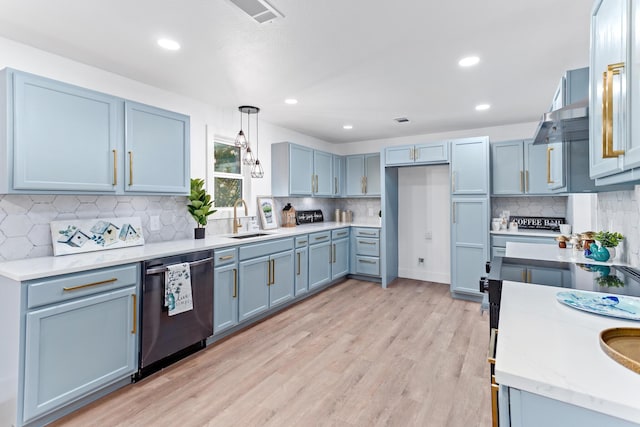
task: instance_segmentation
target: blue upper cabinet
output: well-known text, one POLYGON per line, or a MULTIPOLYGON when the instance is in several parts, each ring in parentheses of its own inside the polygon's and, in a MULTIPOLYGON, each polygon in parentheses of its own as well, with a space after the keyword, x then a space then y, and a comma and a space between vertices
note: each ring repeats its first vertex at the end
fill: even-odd
MULTIPOLYGON (((550 180, 552 163, 547 161, 547 154, 551 160, 551 153, 546 145, 534 145, 532 140, 523 141, 522 140, 491 143, 491 182, 493 195, 553 194, 548 184, 550 180)), ((555 175, 562 175, 563 169, 555 171, 555 175)), ((563 148, 561 144, 559 149, 563 148)))
POLYGON ((379 196, 381 191, 380 180, 380 153, 372 153, 361 155, 352 155, 346 157, 346 196, 379 196))
POLYGON ((313 194, 319 196, 332 196, 335 190, 333 170, 333 155, 329 153, 318 151, 314 151, 314 172, 315 186, 313 194))
POLYGON ((313 150, 307 147, 291 144, 289 147, 289 168, 273 170, 271 174, 277 174, 289 170, 288 182, 289 184, 289 194, 294 195, 312 195, 315 180, 313 174, 313 163, 314 159, 313 150))
POLYGON ((126 136, 125 141, 125 191, 129 192, 152 193, 169 193, 184 194, 188 193, 190 188, 189 153, 189 137, 190 121, 188 116, 132 102, 126 100, 125 107, 126 136))
POLYGON ((345 160, 343 156, 333 155, 333 193, 334 197, 339 197, 344 194, 345 166, 345 160))
POLYGON ((0 72, 5 84, 0 85, 0 99, 6 103, 7 111, 0 119, 0 127, 7 129, 0 142, 0 161, 6 172, 0 175, 0 193, 75 193, 124 194, 128 192, 163 194, 189 194, 189 144, 190 126, 189 117, 120 99, 116 97, 11 69, 5 69, 0 72))
POLYGON ((7 149, 9 154, 7 159, 9 167, 13 158, 13 174, 0 179, 13 179, 4 190, 28 191, 33 190, 115 192, 117 185, 117 151, 122 139, 118 131, 121 127, 122 102, 114 97, 37 76, 5 70, 7 81, 8 116, 13 116, 13 120, 8 119, 7 149))
POLYGON ((420 164, 432 164, 447 163, 449 160, 449 149, 448 142, 436 142, 432 143, 406 146, 391 147, 385 148, 385 166, 392 166, 411 165, 420 164))
POLYGON ((478 137, 476 138, 468 138, 451 141, 451 193, 455 195, 460 195, 489 194, 489 144, 488 137, 478 137))

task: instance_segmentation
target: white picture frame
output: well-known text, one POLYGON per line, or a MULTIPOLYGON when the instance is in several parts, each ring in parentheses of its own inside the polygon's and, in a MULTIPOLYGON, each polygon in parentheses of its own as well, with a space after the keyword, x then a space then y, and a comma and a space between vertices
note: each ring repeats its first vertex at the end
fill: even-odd
POLYGON ((272 196, 257 196, 257 208, 261 223, 262 229, 274 229, 278 227, 277 215, 275 211, 275 204, 272 196))

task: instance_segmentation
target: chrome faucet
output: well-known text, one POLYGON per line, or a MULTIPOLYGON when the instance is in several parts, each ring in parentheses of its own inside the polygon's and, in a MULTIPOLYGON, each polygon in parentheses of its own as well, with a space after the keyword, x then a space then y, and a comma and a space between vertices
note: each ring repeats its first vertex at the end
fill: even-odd
POLYGON ((248 208, 246 202, 242 199, 237 199, 234 204, 234 209, 233 230, 233 234, 237 234, 239 229, 242 227, 242 223, 240 221, 237 216, 237 208, 240 204, 244 204, 245 212, 245 216, 248 216, 248 208))

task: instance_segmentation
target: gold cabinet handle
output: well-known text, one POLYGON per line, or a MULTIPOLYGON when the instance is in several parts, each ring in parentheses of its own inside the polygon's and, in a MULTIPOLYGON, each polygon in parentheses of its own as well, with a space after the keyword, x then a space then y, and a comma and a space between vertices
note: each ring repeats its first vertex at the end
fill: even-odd
POLYGON ((357 234, 361 235, 366 236, 376 236, 376 233, 368 232, 360 232, 357 234))
POLYGON ((272 265, 271 272, 272 277, 271 282, 272 285, 275 284, 275 259, 274 259, 272 260, 271 261, 272 265))
POLYGON ((454 225, 456 222, 456 202, 453 202, 452 207, 452 219, 454 225))
POLYGON ((132 186, 133 184, 133 155, 132 151, 130 151, 128 152, 129 162, 129 186, 132 186))
POLYGON ((368 186, 367 178, 366 176, 362 177, 364 178, 364 189, 363 193, 366 194, 367 194, 368 186))
POLYGON ((527 270, 527 283, 532 283, 532 274, 531 270, 527 270))
POLYGON ((115 150, 112 150, 113 156, 113 179, 112 184, 113 186, 117 185, 117 150, 113 149, 115 150))
POLYGON ((410 159, 412 160, 416 160, 416 154, 415 149, 413 146, 410 150, 410 159))
POLYGON ((315 240, 323 240, 328 238, 328 236, 318 236, 320 237, 315 237, 315 240))
POLYGON ((332 254, 333 259, 333 263, 337 262, 336 261, 336 244, 331 245, 333 246, 333 256, 332 254))
POLYGON ((334 194, 338 194, 338 178, 336 177, 334 177, 334 194))
POLYGON ((297 255, 297 271, 296 275, 300 275, 301 273, 301 252, 298 252, 297 255))
POLYGON ((361 263, 372 264, 376 264, 376 262, 374 261, 360 259, 357 261, 361 263))
POLYGON ((337 236, 343 236, 347 234, 346 232, 341 232, 337 233, 337 236))
POLYGON ((495 358, 496 342, 498 334, 498 329, 496 328, 491 328, 490 337, 489 353, 488 358, 488 362, 493 365, 496 361, 495 358))
POLYGON ((525 190, 528 194, 529 190, 530 192, 529 187, 529 172, 528 169, 525 173, 525 190))
POLYGON ((499 427, 499 409, 498 402, 499 386, 495 380, 495 375, 492 375, 491 382, 492 380, 491 387, 491 395, 492 417, 492 427, 499 427))
POLYGON ((526 270, 523 269, 521 272, 521 281, 526 283, 526 270))
POLYGON ((359 244, 374 245, 378 244, 376 242, 372 242, 364 241, 359 240, 358 243, 359 244))
POLYGON ((233 292, 232 296, 233 298, 237 298, 237 270, 235 267, 233 270, 234 277, 233 288, 233 292))
POLYGON ((521 170, 520 173, 520 192, 523 193, 524 193, 524 171, 521 170))
POLYGON ((554 182, 551 179, 551 152, 555 149, 552 147, 547 146, 547 183, 550 184, 554 182))
POLYGON ((228 260, 234 258, 234 255, 225 255, 227 256, 223 256, 219 257, 219 260, 223 261, 224 260, 228 260))
POLYGON ((111 279, 80 285, 71 287, 63 287, 63 291, 72 291, 80 289, 99 285, 111 283, 115 282, 119 279, 115 278, 111 278, 111 279))
POLYGON ((130 296, 132 297, 133 309, 133 318, 131 334, 136 334, 137 328, 137 297, 134 293, 130 296))
POLYGON ((298 244, 302 245, 307 244, 307 241, 305 240, 303 241, 299 241, 298 244))
POLYGON ((416 148, 414 148, 414 160, 419 160, 420 156, 420 153, 418 149, 416 148))
POLYGON ((625 66, 624 62, 612 64, 607 65, 607 71, 603 75, 603 130, 602 153, 602 158, 615 158, 625 153, 625 150, 614 150, 613 145, 613 79, 615 75, 620 75, 621 71, 625 66))

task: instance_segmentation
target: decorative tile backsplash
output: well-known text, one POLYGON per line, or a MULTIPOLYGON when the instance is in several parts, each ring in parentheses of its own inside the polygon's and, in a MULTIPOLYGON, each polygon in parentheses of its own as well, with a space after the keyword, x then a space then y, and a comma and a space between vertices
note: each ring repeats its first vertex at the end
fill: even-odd
POLYGON ((491 210, 493 218, 499 217, 503 210, 508 210, 510 215, 521 216, 552 217, 566 217, 567 211, 567 196, 532 196, 530 197, 493 197, 491 200, 492 206, 491 210))
MULTIPOLYGON (((308 198, 275 198, 276 211, 281 212, 284 206, 289 202, 297 210, 306 210, 319 209, 323 211, 324 221, 335 221, 334 215, 335 209, 350 210, 353 212, 352 222, 377 222, 378 214, 381 208, 380 198, 354 198, 336 199, 314 198, 306 197, 308 198)), ((278 222, 281 223, 281 217, 278 222)))
POLYGON ((640 232, 639 228, 640 218, 640 186, 636 186, 634 191, 623 191, 600 193, 598 195, 598 230, 615 231, 619 232, 626 237, 619 246, 622 250, 619 256, 619 260, 628 263, 636 268, 640 268, 640 232))

